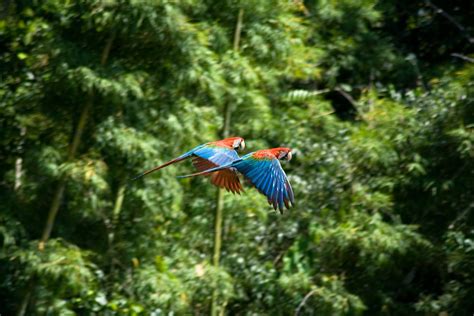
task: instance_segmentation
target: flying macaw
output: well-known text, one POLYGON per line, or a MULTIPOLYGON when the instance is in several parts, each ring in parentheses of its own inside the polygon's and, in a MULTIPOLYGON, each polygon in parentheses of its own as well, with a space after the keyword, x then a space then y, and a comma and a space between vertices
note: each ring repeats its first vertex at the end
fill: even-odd
MULTIPOLYGON (((188 158, 192 158, 193 165, 195 166, 198 171, 202 171, 228 164, 240 158, 236 151, 237 150, 243 150, 245 147, 244 139, 240 137, 230 137, 222 140, 206 143, 198 146, 178 157, 152 169, 146 171, 131 180, 135 180, 174 163, 179 162, 188 158)), ((229 169, 225 169, 211 175, 211 183, 215 185, 226 189, 231 192, 240 194, 243 189, 237 174, 233 171, 229 169)))
MULTIPOLYGON (((275 148, 256 151, 248 154, 238 159, 223 165, 189 175, 179 176, 179 178, 191 177, 201 175, 207 175, 214 172, 221 172, 224 170, 230 170, 237 171, 243 174, 259 192, 267 197, 269 203, 275 210, 279 209, 281 213, 285 205, 288 210, 294 203, 294 196, 292 188, 286 175, 280 164, 279 160, 291 160, 292 156, 291 149, 283 147, 275 148)), ((234 177, 231 181, 238 181, 238 177, 234 177)))

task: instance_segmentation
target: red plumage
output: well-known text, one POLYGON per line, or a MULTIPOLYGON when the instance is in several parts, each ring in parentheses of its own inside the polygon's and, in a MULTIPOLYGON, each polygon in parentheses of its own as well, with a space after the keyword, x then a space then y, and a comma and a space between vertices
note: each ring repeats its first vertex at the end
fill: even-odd
POLYGON ((275 148, 260 150, 257 151, 251 156, 257 159, 271 159, 275 158, 279 159, 280 158, 282 154, 287 154, 291 152, 291 148, 282 147, 279 147, 275 148))
POLYGON ((212 145, 220 147, 224 147, 232 149, 234 148, 234 143, 237 141, 242 141, 244 140, 240 137, 229 137, 222 140, 220 140, 208 143, 208 145, 212 145))

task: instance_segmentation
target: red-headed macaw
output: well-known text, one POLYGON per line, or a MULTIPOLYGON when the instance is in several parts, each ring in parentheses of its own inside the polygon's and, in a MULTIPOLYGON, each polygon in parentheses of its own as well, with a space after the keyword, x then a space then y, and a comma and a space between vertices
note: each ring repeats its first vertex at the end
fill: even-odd
MULTIPOLYGON (((243 150, 245 147, 244 139, 240 137, 232 137, 221 140, 207 143, 198 146, 178 157, 172 160, 145 172, 132 179, 132 181, 172 164, 184 160, 188 158, 192 158, 193 165, 200 171, 207 170, 216 167, 228 164, 240 158, 236 151, 237 150, 243 150)), ((240 193, 243 189, 238 177, 236 173, 229 169, 225 169, 211 175, 211 183, 219 187, 225 188, 233 193, 240 193)))
MULTIPOLYGON (((248 154, 238 159, 223 165, 196 173, 178 177, 183 178, 201 175, 207 175, 214 172, 221 172, 224 170, 236 170, 243 174, 256 188, 261 193, 267 197, 269 203, 276 211, 277 207, 282 212, 285 205, 287 209, 294 203, 294 196, 292 188, 286 175, 280 164, 279 160, 291 160, 292 154, 290 148, 279 147, 275 148, 256 151, 248 154)), ((234 177, 231 181, 238 181, 238 177, 234 177)))

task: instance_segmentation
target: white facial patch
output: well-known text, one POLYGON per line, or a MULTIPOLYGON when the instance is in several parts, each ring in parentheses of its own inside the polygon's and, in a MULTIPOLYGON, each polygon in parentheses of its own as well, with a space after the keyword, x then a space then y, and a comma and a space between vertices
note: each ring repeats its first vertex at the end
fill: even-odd
POLYGON ((240 142, 239 138, 238 140, 237 138, 236 140, 234 140, 233 144, 233 148, 239 148, 240 142))

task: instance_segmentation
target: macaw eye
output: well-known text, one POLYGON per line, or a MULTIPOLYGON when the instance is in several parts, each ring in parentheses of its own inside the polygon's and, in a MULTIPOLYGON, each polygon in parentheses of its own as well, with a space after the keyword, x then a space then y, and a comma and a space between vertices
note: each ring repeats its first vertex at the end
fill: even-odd
POLYGON ((292 156, 291 152, 289 151, 287 152, 281 152, 279 155, 279 159, 282 160, 287 160, 287 161, 291 160, 292 156))

